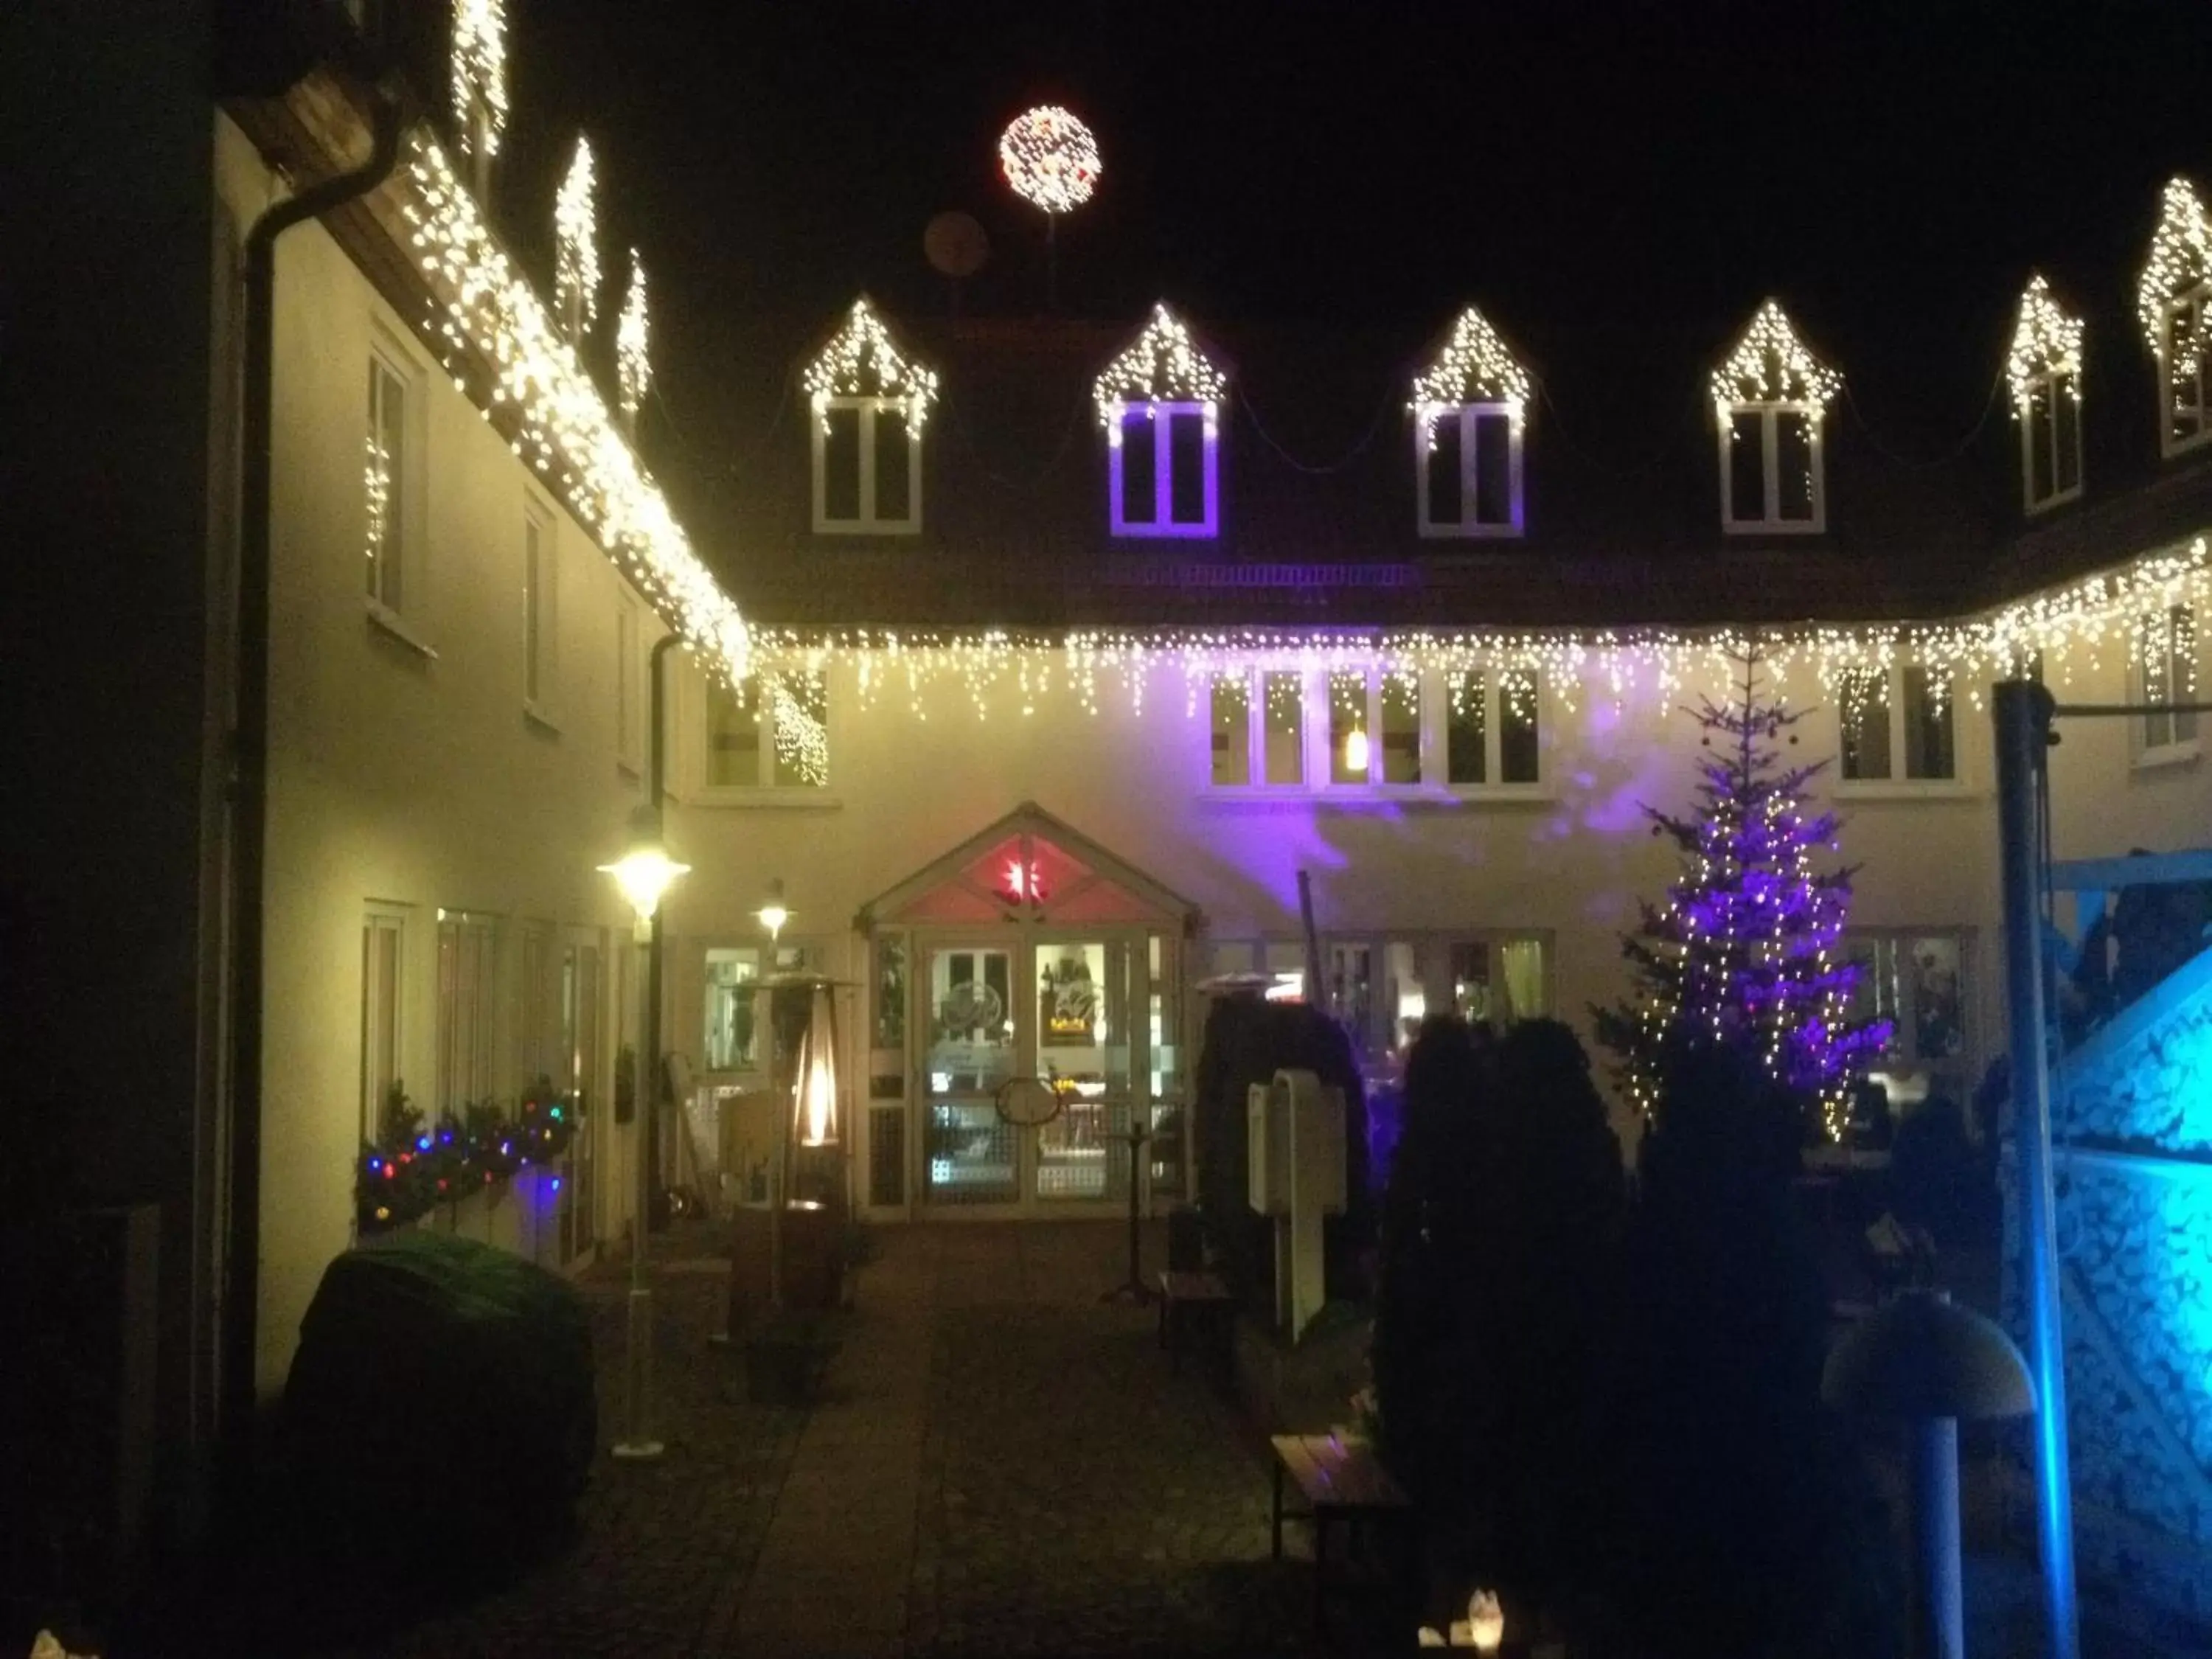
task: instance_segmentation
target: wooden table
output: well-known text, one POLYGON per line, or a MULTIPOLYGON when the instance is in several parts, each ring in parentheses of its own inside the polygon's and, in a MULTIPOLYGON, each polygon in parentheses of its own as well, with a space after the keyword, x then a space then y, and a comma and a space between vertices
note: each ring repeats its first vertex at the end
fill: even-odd
POLYGON ((1309 1520, 1313 1523, 1315 1619, 1322 1626, 1328 1582, 1328 1537, 1332 1524, 1344 1523, 1356 1553, 1362 1527, 1379 1521, 1388 1522, 1399 1533, 1395 1577, 1410 1613, 1413 1604, 1411 1577, 1415 1564, 1411 1500, 1365 1443, 1334 1435, 1277 1435, 1270 1437, 1274 1458, 1271 1553, 1280 1560, 1285 1520, 1309 1520), (1285 1509, 1285 1481, 1294 1482, 1307 1507, 1301 1511, 1285 1509))

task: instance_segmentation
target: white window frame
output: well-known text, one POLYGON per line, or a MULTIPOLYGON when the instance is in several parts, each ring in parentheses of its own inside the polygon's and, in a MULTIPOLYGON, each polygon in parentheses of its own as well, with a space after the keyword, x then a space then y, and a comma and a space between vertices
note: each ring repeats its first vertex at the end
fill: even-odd
POLYGON ((1219 516, 1218 412, 1202 401, 1163 400, 1126 405, 1109 443, 1109 529, 1115 538, 1200 538, 1218 536, 1219 516), (1196 416, 1201 422, 1200 458, 1205 510, 1201 521, 1177 522, 1171 519, 1174 495, 1171 430, 1175 416, 1196 416), (1127 520, 1123 464, 1131 417, 1142 414, 1151 429, 1154 450, 1153 488, 1155 516, 1150 523, 1127 520))
POLYGON ((616 759, 620 769, 635 778, 641 774, 647 715, 642 696, 642 622, 640 605, 625 592, 616 606, 617 657, 616 759))
MULTIPOLYGON (((1940 1071, 1956 1085, 1956 1102, 1962 1110, 1971 1111, 1972 1101, 1966 1097, 1979 1076, 1976 997, 1978 971, 1973 929, 1952 924, 1922 927, 1848 927, 1840 940, 1846 960, 1855 959, 1856 946, 1873 945, 1877 954, 1885 945, 1893 952, 1906 951, 1917 941, 1935 939, 1948 940, 1956 946, 1960 981, 1958 990, 1961 1046, 1957 1055, 1929 1057, 1919 1054, 1917 1025, 1910 1010, 1901 1006, 1893 1012, 1897 1047, 1893 1052, 1874 1057, 1869 1071, 1889 1076, 1918 1074, 1931 1080, 1940 1071)), ((1875 1016, 1883 1017, 1877 994, 1875 1016)))
POLYGON ((2202 283, 2170 298, 2161 308, 2160 367, 2158 378, 2159 429, 2161 456, 2170 458, 2212 442, 2212 283, 2202 283), (2180 325, 2186 319, 2193 323, 2195 334, 2201 345, 2192 378, 2183 375, 2182 353, 2176 349, 2180 325), (2194 432, 2179 433, 2184 407, 2191 408, 2194 432), (2183 405, 2179 396, 2191 379, 2195 398, 2190 404, 2183 405))
POLYGON ((1516 404, 1490 401, 1452 405, 1429 411, 1415 421, 1413 432, 1417 530, 1423 538, 1511 539, 1524 535, 1523 427, 1516 404), (1481 522, 1475 511, 1480 501, 1476 436, 1482 419, 1504 420, 1509 435, 1509 520, 1481 522), (1457 422, 1460 434, 1461 520, 1456 522, 1433 520, 1428 483, 1433 427, 1447 419, 1457 422))
POLYGON ((698 1028, 700 1072, 715 1079, 758 1079, 766 1076, 770 1067, 763 1063, 763 1038, 772 1036, 773 1026, 758 992, 764 974, 819 969, 826 958, 823 941, 811 938, 779 939, 773 944, 757 936, 750 939, 712 938, 702 942, 696 959, 699 970, 699 1000, 694 1006, 702 1023, 698 1028), (732 988, 752 1000, 754 1021, 750 1064, 720 1066, 711 1038, 712 1008, 719 992, 732 988), (725 951, 751 958, 753 975, 733 988, 720 987, 708 975, 710 958, 725 951))
POLYGON ((923 434, 911 422, 911 398, 828 395, 820 399, 815 418, 811 422, 812 466, 812 525, 815 534, 914 535, 922 529, 923 434), (856 447, 859 471, 856 493, 857 515, 850 520, 829 517, 827 479, 828 415, 834 410, 854 410, 860 415, 856 447), (908 513, 902 518, 890 518, 877 511, 877 439, 882 420, 894 417, 908 430, 909 454, 908 513))
POLYGON ((437 916, 438 963, 434 981, 435 1094, 425 1114, 433 1120, 447 1111, 458 1115, 467 1104, 493 1097, 499 1089, 499 1019, 501 1006, 501 932, 497 918, 484 913, 441 908, 437 916), (463 940, 476 941, 479 971, 474 988, 471 1052, 465 1055, 457 1052, 461 995, 458 963, 463 940), (454 981, 449 987, 445 970, 446 950, 450 940, 455 954, 454 981))
MULTIPOLYGON (((2130 682, 2134 699, 2144 704, 2197 702, 2199 648, 2193 611, 2184 604, 2171 606, 2158 624, 2163 659, 2154 678, 2140 655, 2130 669, 2130 682), (2185 645, 2176 644, 2175 623, 2182 619, 2191 633, 2185 645), (2186 678, 2176 687, 2177 671, 2186 678)), ((2161 712, 2135 716, 2130 720, 2131 766, 2147 769, 2196 761, 2200 753, 2199 716, 2191 712, 2161 712)))
POLYGON ((763 776, 751 782, 721 782, 714 779, 710 747, 712 734, 711 710, 716 687, 711 682, 702 683, 697 759, 700 771, 702 804, 818 805, 836 804, 830 791, 835 780, 831 700, 828 673, 818 670, 807 672, 822 685, 826 761, 823 779, 814 783, 782 778, 775 745, 775 698, 767 693, 763 674, 747 675, 746 683, 756 687, 754 716, 758 734, 763 776))
POLYGON ((374 1144, 380 1133, 385 1098, 392 1085, 404 1087, 408 1028, 407 1000, 409 988, 407 907, 373 901, 365 907, 363 918, 361 1003, 360 1109, 362 1141, 374 1144), (389 1055, 389 1076, 378 1075, 378 941, 391 939, 390 1030, 381 1035, 389 1055))
POLYGON ((557 927, 549 921, 524 921, 518 930, 517 972, 514 996, 515 1018, 513 1032, 514 1080, 517 1093, 544 1075, 559 1090, 571 1067, 559 1052, 562 1013, 561 991, 562 947, 557 927))
MULTIPOLYGON (((368 617, 382 629, 424 656, 434 656, 423 623, 428 615, 425 522, 427 445, 424 440, 426 374, 414 356, 383 326, 372 325, 368 358, 371 405, 364 413, 364 447, 381 425, 382 398, 387 384, 398 386, 402 400, 397 489, 390 490, 385 508, 389 532, 386 551, 369 572, 362 596, 368 617)), ((362 531, 357 544, 365 553, 370 538, 368 461, 364 459, 362 531)))
POLYGON ((1834 777, 1838 793, 1856 794, 1963 793, 1966 787, 1964 724, 1960 718, 1960 690, 1954 681, 1950 698, 1952 771, 1948 776, 1913 777, 1903 773, 1908 752, 1905 665, 1892 663, 1881 671, 1886 676, 1886 699, 1888 726, 1890 772, 1881 777, 1850 776, 1846 771, 1844 742, 1849 714, 1841 696, 1837 708, 1838 738, 1834 777))
POLYGON ((2079 375, 2072 371, 2046 367, 2023 379, 2017 411, 2021 438, 2021 488, 2024 513, 2032 515, 2081 499, 2086 489, 2086 472, 2079 375), (2071 487, 2060 488, 2062 448, 2057 410, 2062 398, 2070 402, 2074 410, 2072 456, 2075 477, 2071 487), (2035 490, 2035 459, 2039 447, 2048 465, 2052 489, 2039 496, 2035 490), (2037 429, 2039 404, 2046 430, 2039 438, 2037 429))
POLYGON ((523 559, 524 709, 536 722, 549 727, 555 726, 559 680, 559 544, 556 514, 533 495, 526 494, 524 505, 523 559))
POLYGON ((1439 673, 1434 726, 1435 778, 1454 795, 1466 799, 1535 799, 1548 796, 1550 779, 1545 756, 1544 737, 1549 720, 1543 675, 1530 671, 1536 705, 1535 723, 1538 773, 1535 779, 1507 781, 1504 776, 1504 722, 1500 716, 1503 701, 1499 670, 1489 667, 1461 671, 1480 677, 1484 703, 1485 780, 1479 781, 1457 781, 1450 779, 1449 744, 1452 672, 1439 673))
POLYGON ((1382 719, 1384 683, 1395 677, 1384 669, 1339 667, 1291 671, 1262 666, 1228 670, 1207 676, 1200 690, 1203 708, 1202 787, 1218 799, 1381 798, 1474 801, 1548 799, 1553 785, 1543 739, 1549 716, 1543 676, 1536 674, 1538 773, 1536 779, 1503 782, 1503 722, 1494 717, 1498 670, 1480 669, 1486 702, 1485 782, 1453 782, 1449 777, 1449 673, 1440 669, 1423 669, 1415 676, 1419 704, 1419 781, 1384 783, 1382 719), (1300 780, 1289 783, 1267 781, 1267 676, 1291 672, 1297 673, 1300 695, 1300 780), (1353 782, 1335 780, 1330 683, 1337 673, 1362 673, 1365 681, 1365 730, 1370 738, 1367 776, 1353 782), (1212 773, 1213 695, 1219 681, 1241 679, 1246 689, 1246 781, 1215 782, 1212 773))
POLYGON ((1795 400, 1738 401, 1728 403, 1717 432, 1722 529, 1725 534, 1796 535, 1824 533, 1826 527, 1825 459, 1822 408, 1817 404, 1795 400), (1808 423, 1810 461, 1809 495, 1811 514, 1808 520, 1784 520, 1780 515, 1778 434, 1781 418, 1789 416, 1802 416, 1808 423), (1733 477, 1735 421, 1745 415, 1759 416, 1761 441, 1763 516, 1755 520, 1734 517, 1733 477))

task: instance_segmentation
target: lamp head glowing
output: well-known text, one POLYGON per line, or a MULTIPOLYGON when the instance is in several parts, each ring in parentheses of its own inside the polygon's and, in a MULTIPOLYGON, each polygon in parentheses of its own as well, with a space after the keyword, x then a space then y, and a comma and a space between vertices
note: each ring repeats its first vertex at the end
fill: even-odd
POLYGON ((772 943, 777 939, 782 928, 788 921, 790 914, 784 900, 784 886, 781 878, 776 878, 770 883, 767 898, 756 914, 763 927, 769 933, 772 943))
POLYGON ((649 808, 633 819, 633 842, 621 860, 596 867, 612 878, 642 922, 656 914, 660 900, 676 879, 691 870, 689 865, 671 860, 653 826, 649 808))

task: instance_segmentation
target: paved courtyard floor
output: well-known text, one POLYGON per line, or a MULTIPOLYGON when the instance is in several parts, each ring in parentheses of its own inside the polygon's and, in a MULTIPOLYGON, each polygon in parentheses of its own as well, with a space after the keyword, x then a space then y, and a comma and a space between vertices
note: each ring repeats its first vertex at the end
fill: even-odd
MULTIPOLYGON (((708 1343, 723 1310, 714 1231, 702 1224, 672 1236, 659 1280, 660 1420, 668 1455, 656 1465, 620 1465, 602 1451, 574 1548, 501 1591, 349 1652, 392 1659, 441 1655, 809 1656, 1303 1653, 1311 1649, 1309 1568, 1269 1560, 1268 1479, 1261 1446, 1191 1365, 1176 1379, 1154 1344, 1154 1314, 1098 1299, 1126 1274, 1126 1231, 1118 1223, 930 1224, 883 1230, 884 1255, 863 1273, 823 1402, 806 1414, 748 1404, 739 1358, 708 1343)), ((586 1276, 600 1345, 602 1442, 620 1431, 623 1274, 616 1268, 586 1276)), ((1147 1237, 1147 1261, 1158 1263, 1164 1237, 1147 1237)))

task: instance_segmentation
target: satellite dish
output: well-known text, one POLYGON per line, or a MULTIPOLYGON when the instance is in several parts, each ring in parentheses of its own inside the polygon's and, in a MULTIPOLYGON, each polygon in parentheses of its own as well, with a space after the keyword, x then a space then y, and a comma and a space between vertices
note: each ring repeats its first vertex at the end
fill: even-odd
POLYGON ((939 273, 956 281, 972 276, 986 264, 990 252, 988 234, 979 222, 969 213, 956 210, 939 213, 929 221, 923 237, 923 247, 929 264, 939 273))

